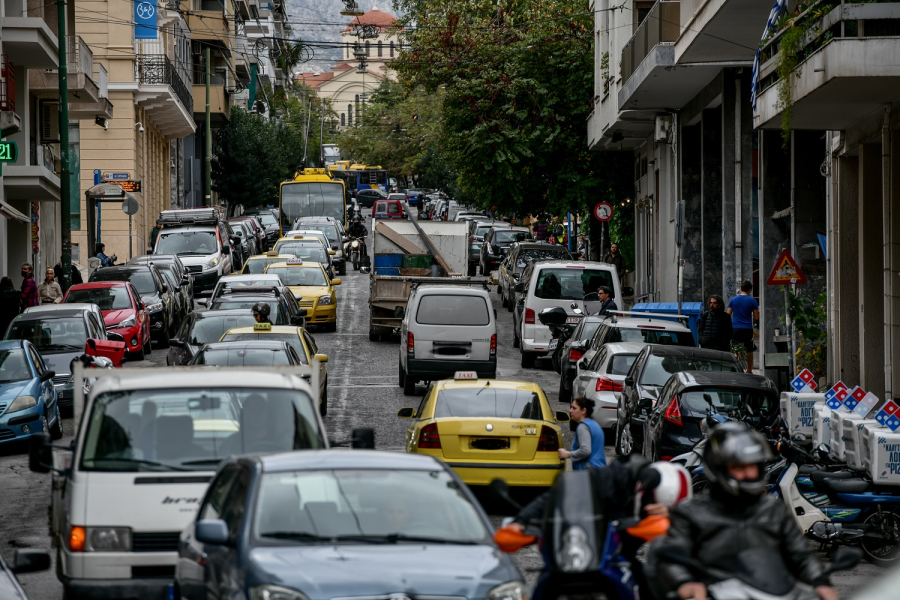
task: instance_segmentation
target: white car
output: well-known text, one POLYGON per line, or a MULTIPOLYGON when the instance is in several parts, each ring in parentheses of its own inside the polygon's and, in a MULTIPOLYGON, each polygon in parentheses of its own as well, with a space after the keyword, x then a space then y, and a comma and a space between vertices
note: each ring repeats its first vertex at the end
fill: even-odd
MULTIPOLYGON (((572 384, 573 397, 584 397, 594 400, 596 404, 593 418, 605 429, 612 429, 617 421, 617 409, 625 378, 636 358, 646 344, 640 343, 607 343, 589 361, 579 360, 579 372, 572 384)), ((615 436, 610 436, 611 443, 615 436)))
POLYGON ((220 277, 240 268, 235 259, 237 252, 233 256, 231 245, 237 243, 240 247, 240 238, 231 232, 222 212, 214 208, 161 211, 156 224, 162 226, 154 247, 154 254, 176 254, 193 278, 194 294, 213 289, 220 277))

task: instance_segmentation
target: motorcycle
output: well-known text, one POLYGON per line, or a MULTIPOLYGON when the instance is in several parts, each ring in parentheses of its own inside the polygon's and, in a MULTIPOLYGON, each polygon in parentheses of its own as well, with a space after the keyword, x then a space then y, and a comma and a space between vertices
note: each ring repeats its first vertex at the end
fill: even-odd
MULTIPOLYGON (((554 369, 557 373, 561 373, 561 363, 563 350, 566 343, 571 337, 579 323, 567 323, 569 316, 562 307, 552 307, 543 309, 538 314, 538 318, 542 324, 549 328, 552 336, 549 347, 553 352, 551 356, 551 361, 554 369)), ((577 316, 582 316, 583 313, 576 303, 572 303, 571 307, 577 316)))

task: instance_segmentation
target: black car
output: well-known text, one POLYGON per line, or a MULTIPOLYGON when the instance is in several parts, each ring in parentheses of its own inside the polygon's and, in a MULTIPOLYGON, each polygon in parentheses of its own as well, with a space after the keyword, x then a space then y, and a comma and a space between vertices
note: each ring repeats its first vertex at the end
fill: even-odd
POLYGON ((51 559, 48 551, 32 549, 16 549, 14 555, 11 568, 0 555, 0 598, 7 600, 27 600, 28 596, 16 577, 20 574, 48 570, 51 565, 51 559))
POLYGON ((236 309, 251 310, 256 303, 261 302, 269 304, 271 313, 269 317, 273 324, 291 324, 304 327, 306 311, 300 307, 296 299, 287 287, 281 286, 248 286, 240 289, 230 289, 220 296, 209 303, 209 310, 223 310, 236 309))
POLYGON ((361 207, 372 208, 376 200, 380 200, 387 199, 388 195, 383 191, 375 189, 365 189, 356 191, 356 198, 361 207))
POLYGON ((127 281, 131 283, 141 296, 141 301, 145 303, 151 322, 151 335, 157 339, 161 347, 167 347, 168 341, 174 334, 180 324, 177 312, 177 304, 175 296, 181 293, 176 289, 172 289, 156 266, 151 265, 131 265, 113 266, 95 270, 91 275, 89 282, 102 281, 127 281))
POLYGON ((652 461, 669 460, 690 450, 702 437, 701 422, 711 411, 727 416, 753 415, 754 420, 764 419, 779 411, 779 393, 774 383, 764 376, 744 373, 715 371, 683 371, 672 374, 660 391, 658 401, 643 423, 644 434, 643 454, 652 461))
POLYGON ((275 209, 253 209, 244 211, 243 215, 249 215, 258 218, 265 231, 267 244, 270 248, 281 235, 281 231, 276 214, 275 209))
POLYGON ((235 309, 233 310, 218 310, 196 311, 189 313, 179 329, 177 335, 171 340, 166 360, 167 366, 188 364, 201 345, 209 343, 218 342, 224 333, 233 328, 251 326, 256 322, 251 310, 245 309, 235 309))
POLYGON ((294 224, 294 229, 305 230, 318 231, 325 235, 330 245, 330 249, 336 253, 330 257, 334 269, 341 275, 346 275, 346 263, 343 253, 343 237, 342 227, 336 224, 335 221, 325 217, 303 217, 296 220, 294 224))
POLYGON ((512 244, 533 239, 531 232, 526 228, 495 227, 486 232, 482 245, 480 259, 481 275, 486 276, 500 264, 512 244))
POLYGON ((577 373, 576 363, 583 357, 583 346, 589 342, 606 317, 594 316, 589 316, 582 319, 576 327, 572 335, 565 343, 561 354, 560 367, 559 402, 570 403, 572 396, 572 384, 577 373))
POLYGON ((139 265, 152 264, 161 270, 168 269, 174 273, 176 278, 179 282, 179 289, 184 296, 186 301, 186 305, 192 310, 194 299, 193 280, 193 276, 178 257, 177 255, 171 254, 154 254, 134 257, 127 262, 126 265, 139 265))
POLYGON ((681 346, 650 344, 645 347, 635 360, 625 379, 618 408, 615 446, 618 454, 625 455, 642 450, 644 433, 643 428, 645 418, 655 406, 661 390, 672 374, 681 371, 729 372, 740 373, 743 368, 732 353, 714 350, 681 346))
POLYGON ((290 344, 284 341, 270 341, 255 340, 247 341, 216 342, 202 345, 189 364, 193 366, 215 366, 228 367, 249 366, 255 367, 303 365, 303 362, 290 344))

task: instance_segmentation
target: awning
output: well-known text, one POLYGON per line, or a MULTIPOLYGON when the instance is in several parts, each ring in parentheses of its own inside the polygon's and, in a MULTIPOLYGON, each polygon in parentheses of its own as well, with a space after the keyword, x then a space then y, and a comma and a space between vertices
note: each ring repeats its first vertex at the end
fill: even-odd
POLYGON ((9 219, 14 219, 26 223, 30 223, 31 219, 8 204, 0 200, 0 214, 1 214, 9 219))

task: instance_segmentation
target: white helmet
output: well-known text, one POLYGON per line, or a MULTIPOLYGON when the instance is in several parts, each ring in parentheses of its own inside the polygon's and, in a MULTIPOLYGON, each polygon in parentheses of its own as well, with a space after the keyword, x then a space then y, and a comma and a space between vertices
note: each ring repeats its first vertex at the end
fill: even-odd
POLYGON ((644 507, 650 504, 661 504, 671 509, 678 504, 692 497, 691 476, 685 467, 680 464, 660 461, 652 463, 642 470, 640 478, 636 488, 634 514, 640 517, 644 507))

